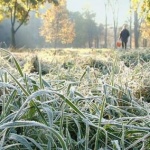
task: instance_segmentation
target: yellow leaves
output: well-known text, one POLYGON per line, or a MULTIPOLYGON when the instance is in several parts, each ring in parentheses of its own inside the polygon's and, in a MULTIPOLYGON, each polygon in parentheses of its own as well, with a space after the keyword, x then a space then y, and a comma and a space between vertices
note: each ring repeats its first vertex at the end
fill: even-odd
POLYGON ((150 19, 150 11, 147 16, 148 19, 150 19))
POLYGON ((142 7, 142 12, 145 13, 146 13, 146 18, 149 23, 150 21, 150 0, 144 0, 142 7))
MULTIPOLYGON (((42 7, 45 2, 47 2, 47 0, 29 0, 30 1, 26 0, 0 0, 0 5, 1 5, 0 9, 3 14, 5 14, 5 17, 10 17, 12 13, 14 16, 12 17, 15 17, 17 21, 21 21, 25 20, 25 22, 29 19, 27 18, 27 20, 25 19, 23 19, 27 17, 27 13, 30 10, 36 10, 34 11, 38 10, 38 8, 42 7), (13 13, 14 12, 16 13, 13 13)), ((48 0, 51 3, 52 2, 56 4, 57 2, 57 0, 48 0)), ((39 17, 39 14, 36 14, 36 17, 39 17)))
POLYGON ((0 21, 4 20, 3 19, 3 15, 0 15, 0 21))
POLYGON ((147 21, 145 22, 141 25, 141 29, 142 37, 146 38, 144 39, 149 39, 150 37, 150 22, 147 21))
POLYGON ((145 16, 148 21, 150 22, 150 0, 131 0, 132 4, 132 8, 139 13, 140 13, 141 16, 145 16))
POLYGON ((135 10, 139 9, 139 7, 141 0, 131 0, 131 5, 133 10, 135 10))
POLYGON ((132 0, 133 3, 136 4, 134 3, 139 3, 140 0, 132 0))
POLYGON ((44 36, 46 41, 49 42, 53 42, 57 40, 58 41, 64 44, 71 43, 73 40, 75 36, 74 25, 74 23, 69 20, 69 17, 68 12, 66 8, 66 0, 60 0, 59 2, 59 6, 57 7, 53 5, 51 7, 46 13, 43 17, 43 25, 40 30, 41 37, 42 36, 44 36))
POLYGON ((74 39, 75 35, 75 29, 74 28, 75 24, 69 20, 66 22, 65 23, 65 24, 63 28, 61 30, 61 34, 63 35, 62 42, 63 44, 72 43, 74 39))

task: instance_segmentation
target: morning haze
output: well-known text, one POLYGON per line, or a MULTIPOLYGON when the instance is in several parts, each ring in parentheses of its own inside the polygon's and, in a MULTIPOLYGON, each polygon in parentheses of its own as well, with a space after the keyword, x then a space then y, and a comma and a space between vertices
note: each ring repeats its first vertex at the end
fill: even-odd
MULTIPOLYGON (((72 47, 77 48, 82 47, 89 48, 93 47, 97 48, 108 47, 116 47, 116 43, 118 38, 119 38, 119 34, 124 24, 126 24, 128 29, 130 30, 129 45, 127 45, 131 47, 135 45, 133 40, 141 42, 144 39, 139 40, 140 36, 139 35, 139 31, 138 27, 142 23, 137 21, 142 19, 138 15, 136 19, 135 13, 130 10, 130 0, 93 0, 95 1, 87 0, 67 0, 66 5, 68 10, 69 16, 68 16, 74 25, 74 29, 75 34, 74 39, 71 43, 62 43, 60 39, 58 39, 56 47, 72 47), (134 28, 134 24, 137 27, 134 28), (134 33, 133 32, 134 29, 134 33)), ((54 47, 54 41, 47 42, 45 38, 47 36, 42 36, 41 33, 43 22, 42 15, 44 15, 51 6, 47 3, 42 7, 39 8, 38 18, 36 12, 31 10, 29 20, 19 28, 15 35, 16 41, 16 47, 36 48, 41 47, 50 48, 54 47)), ((12 45, 11 41, 11 28, 10 19, 5 18, 5 19, 1 21, 0 26, 0 35, 1 33, 0 41, 6 43, 4 47, 8 47, 12 45)), ((136 47, 142 43, 136 43, 136 47)), ((17 27, 18 23, 16 22, 15 26, 17 27)))

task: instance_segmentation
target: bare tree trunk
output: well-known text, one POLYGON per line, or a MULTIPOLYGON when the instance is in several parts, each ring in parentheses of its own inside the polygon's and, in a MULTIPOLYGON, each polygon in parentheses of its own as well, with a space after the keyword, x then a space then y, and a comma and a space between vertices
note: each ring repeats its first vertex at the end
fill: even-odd
POLYGON ((107 2, 105 2, 105 36, 104 41, 105 39, 104 47, 107 48, 107 25, 108 27, 107 22, 107 2))
POLYGON ((96 37, 94 41, 94 46, 95 48, 99 48, 99 44, 100 38, 98 37, 96 37))
POLYGON ((90 38, 88 41, 88 47, 91 48, 92 48, 92 40, 90 38))
POLYGON ((109 3, 111 7, 113 15, 113 19, 114 29, 114 48, 116 48, 117 36, 118 20, 118 13, 119 11, 118 0, 113 1, 109 0, 109 3))
POLYGON ((143 47, 147 47, 147 39, 144 38, 143 41, 143 47))
POLYGON ((116 48, 117 36, 117 26, 115 20, 114 21, 114 48, 116 48))
POLYGON ((139 26, 138 15, 137 11, 134 11, 134 38, 135 44, 135 48, 138 48, 139 46, 139 26))
MULTIPOLYGON (((130 12, 130 48, 132 48, 132 12, 130 12)), ((131 5, 131 0, 130 1, 130 11, 132 6, 131 5)))
POLYGON ((16 42, 15 35, 20 28, 23 24, 27 18, 29 14, 30 10, 30 7, 28 10, 24 16, 24 17, 20 23, 19 21, 19 25, 15 28, 16 21, 17 17, 16 18, 17 8, 18 3, 17 5, 17 0, 15 2, 15 4, 13 10, 11 8, 10 14, 11 12, 11 36, 12 40, 11 38, 12 46, 14 48, 16 48, 16 42))
POLYGON ((12 46, 14 48, 16 48, 16 44, 15 33, 16 33, 13 25, 11 29, 11 34, 12 46))

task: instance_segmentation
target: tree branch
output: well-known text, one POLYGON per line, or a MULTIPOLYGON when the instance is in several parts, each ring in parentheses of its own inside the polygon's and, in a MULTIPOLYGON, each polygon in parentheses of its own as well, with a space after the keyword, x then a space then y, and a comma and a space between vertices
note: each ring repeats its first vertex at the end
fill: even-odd
POLYGON ((20 27, 21 27, 28 16, 29 12, 30 12, 30 8, 29 8, 21 23, 19 24, 15 31, 16 33, 20 27))
POLYGON ((15 17, 16 13, 17 4, 17 0, 15 1, 14 10, 13 19, 12 23, 14 26, 16 19, 16 15, 15 17))
POLYGON ((12 13, 12 9, 10 7, 10 9, 11 13, 10 11, 11 15, 11 24, 13 24, 13 20, 12 13))

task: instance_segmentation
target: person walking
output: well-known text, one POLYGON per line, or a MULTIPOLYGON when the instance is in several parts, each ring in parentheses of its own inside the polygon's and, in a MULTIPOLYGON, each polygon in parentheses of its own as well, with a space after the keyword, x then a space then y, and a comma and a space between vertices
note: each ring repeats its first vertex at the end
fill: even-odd
POLYGON ((122 43, 122 48, 125 49, 127 48, 128 37, 130 36, 129 32, 126 28, 126 25, 124 25, 123 28, 120 33, 120 39, 122 43))

